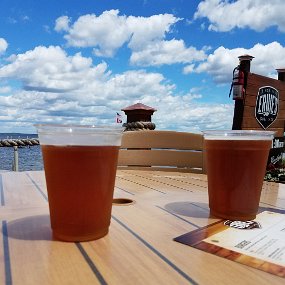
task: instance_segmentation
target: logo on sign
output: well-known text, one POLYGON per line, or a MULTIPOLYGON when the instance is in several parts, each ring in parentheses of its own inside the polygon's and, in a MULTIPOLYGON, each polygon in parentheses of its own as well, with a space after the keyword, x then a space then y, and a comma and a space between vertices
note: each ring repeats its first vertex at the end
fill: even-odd
POLYGON ((255 114, 255 116, 257 120, 261 125, 264 129, 268 128, 275 120, 277 118, 279 107, 279 94, 278 90, 270 86, 265 86, 260 88, 256 99, 255 114))

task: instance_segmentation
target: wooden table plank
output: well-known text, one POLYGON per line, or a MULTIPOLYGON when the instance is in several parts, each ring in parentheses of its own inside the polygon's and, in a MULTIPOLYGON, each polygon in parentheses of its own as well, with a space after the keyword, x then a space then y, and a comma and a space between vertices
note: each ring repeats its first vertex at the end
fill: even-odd
MULTIPOLYGON (((2 174, 2 180, 4 201, 6 206, 15 205, 19 206, 20 205, 28 205, 33 204, 38 205, 42 205, 46 204, 46 198, 44 201, 42 198, 47 196, 46 191, 43 192, 40 188, 35 185, 31 179, 28 173, 24 172, 9 172, 2 174)), ((46 187, 42 188, 46 190, 46 187)))
MULTIPOLYGON (((173 241, 175 237, 218 221, 218 219, 209 216, 206 175, 185 173, 120 170, 117 175, 114 197, 133 199, 134 203, 126 206, 113 205, 110 231, 107 236, 96 241, 81 243, 66 243, 53 240, 49 222, 46 186, 43 172, 21 172, 17 173, 7 172, 0 174, 0 214, 2 235, 0 235, 0 284, 24 284, 162 284, 237 284, 284 284, 284 279, 226 259, 221 258, 173 241)), ((260 206, 285 209, 285 185, 264 182, 260 206)))
POLYGON ((20 219, 7 223, 9 242, 10 265, 13 283, 14 284, 73 284, 100 284, 100 283, 83 258, 75 243, 64 243, 52 240, 52 235, 49 223, 49 215, 43 216, 33 216, 20 219))
POLYGON ((99 269, 109 284, 146 284, 146 275, 148 280, 147 284, 164 284, 168 281, 168 284, 195 284, 195 282, 173 263, 163 256, 150 244, 145 241, 143 237, 134 232, 124 223, 115 217, 112 220, 112 224, 108 237, 97 242, 85 243, 83 245, 91 258, 101 265, 99 269))

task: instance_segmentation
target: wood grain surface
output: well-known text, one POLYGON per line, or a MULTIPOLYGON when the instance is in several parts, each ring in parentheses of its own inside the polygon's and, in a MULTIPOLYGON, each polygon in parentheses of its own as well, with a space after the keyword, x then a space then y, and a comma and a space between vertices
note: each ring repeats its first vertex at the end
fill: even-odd
MULTIPOLYGON (((113 205, 110 230, 107 236, 96 241, 77 243, 70 243, 53 240, 49 218, 48 202, 44 172, 6 172, 0 174, 0 210, 1 224, 0 247, 0 284, 42 285, 85 284, 211 284, 265 284, 283 284, 285 279, 202 251, 173 241, 175 237, 220 221, 209 216, 206 174, 174 172, 121 170, 117 172, 114 198, 128 198, 135 202, 128 205, 113 205)), ((285 185, 274 183, 264 182, 260 206, 285 210, 285 185)))

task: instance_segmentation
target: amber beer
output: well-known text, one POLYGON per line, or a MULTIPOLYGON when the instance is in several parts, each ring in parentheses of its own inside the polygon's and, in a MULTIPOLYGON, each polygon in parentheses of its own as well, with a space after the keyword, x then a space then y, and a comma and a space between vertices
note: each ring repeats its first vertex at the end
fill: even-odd
POLYGON ((119 147, 115 146, 54 146, 44 145, 42 148, 48 193, 51 221, 51 225, 55 238, 62 240, 90 240, 99 238, 107 234, 110 223, 112 201, 119 147))
POLYGON ((259 131, 234 131, 224 132, 220 131, 212 132, 204 132, 204 146, 206 153, 206 160, 208 180, 209 205, 211 214, 220 218, 235 220, 251 220, 255 218, 258 210, 262 186, 265 173, 267 160, 273 137, 273 132, 259 131))
POLYGON ((97 239, 105 236, 108 232, 110 223, 112 202, 117 165, 118 153, 121 140, 121 129, 98 128, 86 126, 44 125, 39 125, 38 130, 43 156, 44 165, 48 195, 52 231, 55 239, 66 241, 84 241, 97 239))

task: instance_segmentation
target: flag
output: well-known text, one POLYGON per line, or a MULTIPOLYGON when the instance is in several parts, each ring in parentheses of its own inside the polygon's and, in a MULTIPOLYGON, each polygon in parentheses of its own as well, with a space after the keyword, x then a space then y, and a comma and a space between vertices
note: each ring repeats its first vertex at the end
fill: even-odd
POLYGON ((116 113, 116 123, 122 123, 122 116, 118 113, 116 113))

